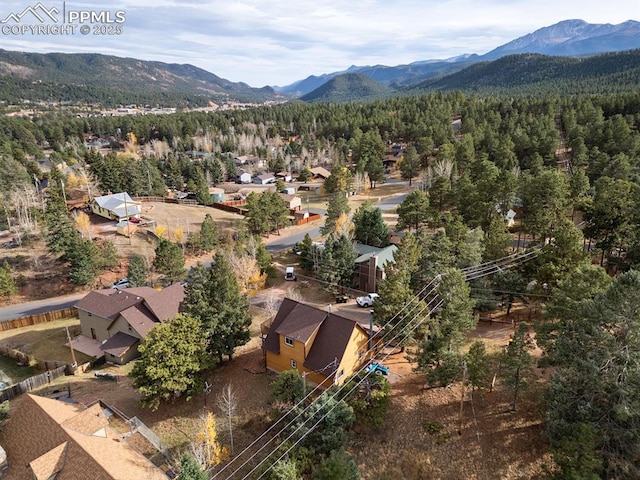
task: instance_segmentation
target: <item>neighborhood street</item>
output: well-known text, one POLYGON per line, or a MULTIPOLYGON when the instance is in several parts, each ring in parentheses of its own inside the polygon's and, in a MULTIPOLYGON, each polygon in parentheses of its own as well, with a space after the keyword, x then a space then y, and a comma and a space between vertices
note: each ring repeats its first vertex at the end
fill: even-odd
POLYGON ((11 305, 0 308, 0 322, 31 315, 52 311, 59 310, 73 306, 77 301, 85 296, 88 292, 83 292, 75 294, 39 300, 18 304, 11 305))
MULTIPOLYGON (((39 300, 18 304, 11 305, 0 308, 0 322, 31 315, 68 308, 74 305, 77 301, 85 296, 86 292, 39 300)), ((282 236, 275 236, 265 241, 265 245, 268 251, 272 253, 290 248, 296 243, 302 241, 307 232, 313 240, 321 236, 320 229, 323 224, 322 219, 309 225, 298 227, 294 227, 282 232, 282 236)), ((402 193, 379 199, 377 203, 373 198, 375 204, 384 211, 395 209, 406 197, 408 193, 402 193)), ((313 213, 326 214, 326 210, 316 208, 312 209, 313 213)))

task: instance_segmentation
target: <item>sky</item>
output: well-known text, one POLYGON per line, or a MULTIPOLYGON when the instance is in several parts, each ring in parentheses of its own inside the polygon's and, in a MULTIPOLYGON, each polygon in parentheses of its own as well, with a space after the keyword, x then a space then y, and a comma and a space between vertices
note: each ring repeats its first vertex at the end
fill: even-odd
MULTIPOLYGON (((41 0, 41 5, 51 12, 54 7, 59 11, 57 26, 68 19, 69 12, 103 13, 102 17, 80 23, 76 20, 69 25, 90 27, 88 34, 53 33, 49 30, 35 36, 30 30, 18 33, 18 27, 42 25, 30 12, 18 21, 11 19, 1 25, 0 49, 35 52, 97 53, 174 63, 189 63, 233 82, 244 82, 254 87, 287 85, 310 76, 345 70, 352 65, 397 65, 432 59, 443 59, 470 53, 483 54, 520 36, 567 19, 581 19, 591 23, 619 23, 629 20, 640 20, 640 0, 536 0, 273 0, 200 0, 106 0, 99 2, 76 0, 41 0), (123 23, 107 23, 117 18, 125 19, 123 23)), ((36 6, 37 0, 3 0, 0 4, 0 20, 36 6)))

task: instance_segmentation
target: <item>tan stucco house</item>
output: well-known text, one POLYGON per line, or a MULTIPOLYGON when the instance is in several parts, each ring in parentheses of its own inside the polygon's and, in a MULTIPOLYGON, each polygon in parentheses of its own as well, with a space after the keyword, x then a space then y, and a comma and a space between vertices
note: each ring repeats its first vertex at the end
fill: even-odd
MULTIPOLYGON (((368 322, 363 323, 285 298, 280 307, 264 339, 263 347, 265 351, 266 365, 269 370, 279 373, 294 369, 305 375, 308 382, 327 388, 334 384, 341 384, 360 367, 372 357, 373 353, 368 348, 370 335, 368 322)), ((377 330, 373 331, 374 340, 377 330)))
POLYGON ((82 334, 72 341, 72 347, 76 350, 94 357, 99 358, 104 355, 106 362, 125 364, 138 356, 137 348, 140 342, 156 324, 174 317, 180 310, 184 295, 184 287, 180 284, 174 284, 160 291, 147 287, 99 290, 91 292, 75 304, 80 321, 82 334))

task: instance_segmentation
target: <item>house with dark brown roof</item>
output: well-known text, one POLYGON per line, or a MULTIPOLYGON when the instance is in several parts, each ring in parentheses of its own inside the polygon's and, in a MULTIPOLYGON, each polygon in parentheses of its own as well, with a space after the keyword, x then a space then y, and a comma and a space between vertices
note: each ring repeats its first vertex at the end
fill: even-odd
POLYGON ((159 291, 148 287, 97 290, 91 292, 75 304, 80 321, 82 334, 71 342, 71 346, 76 350, 96 358, 104 356, 106 361, 123 365, 138 356, 137 348, 140 342, 156 324, 174 317, 180 310, 184 295, 184 287, 178 283, 159 291))
POLYGON ((71 404, 26 393, 17 400, 18 406, 0 432, 0 443, 6 451, 8 470, 4 480, 42 479, 71 480, 128 480, 132 479, 165 480, 169 477, 128 443, 131 433, 123 434, 113 428, 103 408, 99 402, 88 408, 77 404, 71 404))
POLYGON ((263 347, 265 351, 267 368, 278 373, 293 369, 305 374, 307 381, 327 388, 334 384, 341 384, 373 355, 368 348, 370 335, 368 322, 363 323, 285 298, 280 307, 264 339, 263 347))

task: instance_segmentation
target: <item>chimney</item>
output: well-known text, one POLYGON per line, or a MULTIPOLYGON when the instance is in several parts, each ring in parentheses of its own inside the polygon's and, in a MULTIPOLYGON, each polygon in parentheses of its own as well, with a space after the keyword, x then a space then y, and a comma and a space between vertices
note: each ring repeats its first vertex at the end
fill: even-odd
POLYGON ((372 293, 376 292, 377 270, 377 255, 373 255, 369 258, 368 267, 368 279, 367 277, 368 292, 372 293))

